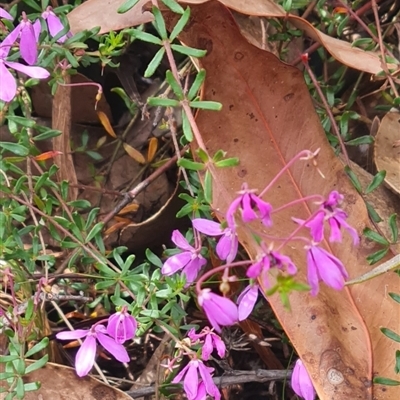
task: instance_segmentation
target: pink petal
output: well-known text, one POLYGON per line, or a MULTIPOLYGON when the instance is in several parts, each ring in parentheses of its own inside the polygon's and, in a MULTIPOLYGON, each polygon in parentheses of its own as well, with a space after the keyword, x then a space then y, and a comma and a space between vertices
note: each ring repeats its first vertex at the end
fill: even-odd
POLYGON ((252 207, 253 207, 250 195, 249 193, 245 193, 243 196, 242 201, 242 218, 243 222, 250 222, 256 219, 258 217, 257 216, 252 207))
POLYGON ((237 300, 238 306, 238 317, 239 321, 245 320, 252 312, 257 301, 258 295, 258 285, 248 285, 240 295, 237 300))
POLYGON ((213 380, 210 372, 212 372, 214 368, 210 368, 206 367, 200 360, 199 365, 199 371, 202 379, 205 385, 206 391, 207 393, 215 399, 220 399, 220 393, 213 380))
POLYGON ((189 362, 189 367, 186 374, 184 381, 184 389, 186 393, 189 400, 193 400, 197 395, 198 385, 198 375, 197 370, 199 362, 200 361, 194 360, 189 362))
POLYGON ((224 357, 226 352, 226 348, 225 344, 217 334, 212 334, 212 338, 214 343, 214 346, 217 350, 218 355, 222 358, 224 357))
MULTIPOLYGON (((54 37, 64 29, 64 26, 61 21, 59 17, 58 17, 51 11, 48 12, 47 22, 49 30, 51 36, 54 37)), ((64 35, 57 40, 61 43, 62 43, 66 41, 67 37, 68 36, 64 35)))
POLYGON ((17 85, 14 77, 11 73, 6 67, 3 61, 0 58, 0 100, 5 101, 3 102, 8 102, 12 101, 16 94, 17 89, 17 85))
POLYGON ((179 230, 174 230, 172 234, 172 238, 171 239, 175 245, 181 249, 188 251, 193 251, 194 249, 188 242, 185 237, 181 234, 179 230))
POLYGON ((325 215, 323 211, 319 211, 306 225, 310 229, 310 233, 312 238, 315 242, 320 242, 323 240, 324 236, 324 219, 325 215))
POLYGON ((103 347, 105 349, 115 357, 118 361, 123 362, 129 362, 130 358, 124 346, 116 342, 115 340, 104 334, 96 331, 96 335, 98 340, 103 347))
MULTIPOLYGON (((237 254, 238 248, 238 240, 236 234, 228 232, 223 235, 218 242, 216 247, 216 251, 218 256, 221 260, 226 260, 228 264, 233 261, 237 254)), ((229 228, 229 232, 231 232, 230 230, 229 228)))
POLYGON ((307 278, 308 282, 311 287, 311 295, 313 295, 314 296, 318 294, 319 290, 319 278, 317 269, 316 260, 314 259, 314 255, 311 249, 313 248, 310 248, 307 252, 307 278))
POLYGON ((27 22, 21 21, 22 27, 20 35, 20 51, 22 58, 30 65, 34 65, 37 61, 37 56, 38 52, 36 39, 34 30, 32 25, 29 21, 27 22))
POLYGON ((82 377, 87 375, 93 367, 96 355, 96 338, 92 335, 88 335, 85 340, 82 344, 76 355, 75 364, 75 368, 78 376, 82 377))
POLYGON ((204 382, 200 382, 198 388, 196 397, 192 400, 206 400, 206 395, 207 395, 205 387, 204 382))
POLYGON ((186 277, 186 282, 190 284, 195 281, 201 268, 207 263, 206 259, 199 255, 199 256, 193 259, 184 267, 183 272, 185 273, 186 277))
POLYGON ((40 79, 47 79, 50 75, 50 73, 45 69, 41 67, 31 66, 26 66, 16 62, 12 62, 6 61, 5 63, 11 68, 15 70, 19 71, 33 78, 40 79))
POLYGON ((127 340, 129 340, 133 338, 136 332, 137 326, 136 320, 133 317, 126 313, 117 312, 117 313, 111 315, 108 319, 107 329, 107 333, 114 338, 117 343, 122 344, 127 340))
POLYGON ((19 36, 21 29, 21 25, 19 24, 14 30, 10 32, 0 45, 0 58, 6 58, 11 48, 14 44, 19 36))
POLYGON ((186 251, 185 252, 174 255, 168 258, 164 263, 161 271, 162 273, 163 274, 168 276, 171 275, 184 267, 190 262, 192 258, 192 254, 190 252, 186 251))
POLYGON ((36 42, 38 42, 40 36, 41 30, 42 28, 41 23, 39 19, 38 19, 34 22, 33 27, 34 33, 36 42))
POLYGON ((208 361, 213 350, 213 345, 212 341, 211 334, 207 334, 202 349, 202 358, 204 361, 208 361))
POLYGON ((88 329, 76 329, 78 330, 68 331, 63 331, 56 334, 57 339, 64 340, 74 340, 80 338, 82 338, 88 335, 89 331, 88 329))
POLYGON ((209 220, 200 218, 192 219, 192 223, 195 229, 196 229, 200 232, 210 236, 217 236, 222 235, 223 231, 220 224, 216 222, 209 220))
POLYGON ((173 382, 170 382, 175 384, 181 382, 186 373, 190 366, 190 364, 188 364, 178 373, 172 381, 173 382))
POLYGON ((306 400, 315 400, 316 393, 309 375, 301 360, 300 359, 296 361, 291 380, 292 387, 296 394, 300 396, 306 400))
POLYGON ((13 21, 14 19, 9 13, 0 7, 0 18, 8 19, 9 20, 13 21))

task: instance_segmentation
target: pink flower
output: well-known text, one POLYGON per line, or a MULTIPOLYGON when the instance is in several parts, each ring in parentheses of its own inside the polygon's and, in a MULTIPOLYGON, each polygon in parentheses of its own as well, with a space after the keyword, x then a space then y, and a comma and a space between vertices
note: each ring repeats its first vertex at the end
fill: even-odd
POLYGON ((6 66, 23 73, 31 77, 39 79, 45 79, 50 76, 49 72, 43 68, 39 67, 29 66, 24 65, 17 62, 11 62, 6 60, 11 47, 15 43, 21 31, 16 28, 6 37, 0 45, 0 100, 6 102, 10 102, 15 96, 17 89, 17 85, 14 77, 7 68, 6 66))
POLYGON ((271 215, 272 207, 269 203, 265 202, 256 195, 255 195, 254 191, 248 189, 247 185, 244 184, 241 191, 239 192, 240 196, 233 201, 229 207, 227 211, 226 218, 229 225, 233 230, 235 226, 234 215, 237 210, 240 209, 243 222, 247 223, 252 221, 258 218, 260 218, 263 224, 269 228, 272 224, 271 215))
POLYGON ((293 370, 291 381, 291 385, 295 393, 306 400, 315 400, 316 392, 314 388, 310 377, 308 373, 301 360, 298 359, 293 370))
POLYGON ((198 372, 200 375, 206 392, 215 399, 219 400, 221 397, 220 393, 217 387, 214 383, 211 374, 214 370, 214 368, 207 367, 201 360, 191 360, 185 368, 180 372, 177 375, 173 380, 172 383, 180 383, 183 379, 184 385, 184 390, 189 400, 193 400, 202 399, 203 390, 199 381, 198 372))
POLYGON ((192 283, 196 278, 201 268, 208 262, 201 256, 200 251, 192 247, 185 238, 178 230, 174 230, 172 236, 172 240, 177 247, 184 251, 180 253, 169 257, 165 262, 162 268, 162 273, 168 276, 173 274, 179 270, 181 270, 186 276, 187 283, 192 283))
POLYGON ((93 367, 96 357, 97 341, 120 362, 129 362, 130 360, 128 353, 124 347, 106 334, 107 332, 106 328, 102 325, 96 325, 89 330, 84 330, 80 329, 73 331, 68 331, 60 332, 55 336, 61 340, 71 340, 86 337, 76 355, 75 364, 75 368, 78 376, 82 377, 87 375, 93 367))
MULTIPOLYGON (((61 31, 65 29, 65 28, 60 19, 57 15, 53 12, 52 7, 49 6, 42 14, 42 19, 46 20, 49 32, 52 37, 54 37, 58 35, 61 31)), ((64 43, 68 38, 72 36, 72 35, 69 31, 67 34, 60 37, 57 41, 60 43, 64 43)))
POLYGON ((14 19, 9 13, 0 7, 0 18, 8 19, 9 20, 13 21, 14 19))
POLYGON ((337 290, 343 289, 345 281, 348 277, 348 273, 340 260, 322 248, 313 245, 309 247, 307 254, 308 276, 308 281, 311 287, 311 294, 316 295, 319 290, 319 281, 323 281, 327 285, 337 290))
MULTIPOLYGON (((342 201, 344 197, 338 191, 332 191, 329 195, 327 200, 323 202, 319 209, 311 220, 304 225, 309 228, 312 238, 314 242, 321 242, 324 238, 324 222, 328 221, 331 230, 329 240, 331 242, 342 242, 341 228, 346 229, 353 239, 354 246, 359 244, 359 237, 357 231, 346 222, 347 214, 341 209, 337 207, 342 201)), ((302 223, 303 221, 295 219, 295 222, 302 223)))
POLYGON ((247 286, 242 292, 239 296, 237 300, 238 308, 238 317, 239 321, 243 321, 250 315, 253 310, 258 298, 258 293, 260 289, 259 284, 253 284, 247 286))
POLYGON ((188 333, 188 337, 193 341, 197 342, 202 343, 202 360, 208 361, 215 347, 220 358, 224 358, 226 351, 226 347, 224 343, 219 336, 208 327, 206 327, 198 334, 196 334, 194 329, 191 329, 188 333))
POLYGON ((195 229, 196 229, 200 232, 210 236, 222 236, 218 242, 216 247, 216 251, 218 256, 221 260, 226 260, 227 263, 231 263, 237 255, 238 247, 238 240, 236 232, 232 228, 228 227, 224 229, 221 228, 221 225, 216 222, 205 219, 200 218, 192 219, 192 223, 195 229))
POLYGON ((238 310, 236 305, 229 299, 212 293, 210 289, 203 289, 198 296, 198 300, 199 304, 203 309, 207 317, 211 324, 218 333, 222 332, 221 331, 221 326, 230 326, 234 324, 238 321, 238 310))
POLYGON ((129 314, 124 309, 111 315, 108 319, 107 332, 110 336, 114 338, 117 343, 123 344, 127 340, 132 339, 135 335, 137 328, 137 323, 135 318, 129 314))
POLYGON ((269 287, 268 272, 271 268, 275 267, 281 270, 285 270, 291 275, 297 274, 297 269, 296 267, 290 258, 275 251, 267 251, 257 257, 257 261, 248 268, 246 273, 247 277, 254 279, 261 278, 265 287, 269 287))

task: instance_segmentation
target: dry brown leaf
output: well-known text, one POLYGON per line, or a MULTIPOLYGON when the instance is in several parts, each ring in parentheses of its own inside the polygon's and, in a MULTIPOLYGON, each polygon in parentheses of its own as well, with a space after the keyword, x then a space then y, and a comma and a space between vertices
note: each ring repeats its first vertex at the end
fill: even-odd
MULTIPOLYGON (((42 384, 39 390, 25 393, 24 400, 36 400, 40 399, 47 400, 81 399, 90 400, 110 399, 115 400, 132 400, 131 397, 120 390, 105 384, 90 376, 82 378, 78 378, 73 368, 67 367, 59 364, 47 363, 44 367, 29 374, 23 378, 24 383, 36 382, 38 381, 42 384)), ((5 382, 1 381, 0 387, 5 387, 5 382)))
POLYGON ((149 163, 152 162, 157 152, 158 148, 158 139, 153 137, 153 138, 150 139, 148 149, 147 160, 149 163))
POLYGON ((400 140, 400 113, 396 112, 388 112, 382 120, 376 135, 374 152, 375 164, 378 171, 386 171, 385 183, 392 191, 400 195, 400 148, 395 145, 398 140, 400 140))
MULTIPOLYGON (((196 119, 210 154, 222 149, 230 156, 239 156, 240 164, 237 168, 218 169, 214 181, 214 207, 223 213, 245 181, 252 188, 262 189, 295 154, 304 149, 320 149, 319 166, 327 177, 324 181, 310 164, 303 162, 297 163, 279 181, 268 194, 268 199, 274 207, 316 193, 327 195, 333 188, 341 191, 346 198, 345 210, 349 215, 349 221, 360 233, 369 223, 367 212, 363 201, 347 179, 341 163, 334 155, 326 138, 300 71, 281 62, 271 54, 255 48, 242 38, 232 17, 225 7, 215 1, 193 8, 190 30, 183 32, 180 39, 189 46, 208 50, 201 63, 208 73, 203 98, 224 104, 221 112, 200 112, 196 119)), ((318 297, 312 297, 306 293, 292 293, 291 298, 292 312, 286 312, 277 296, 272 296, 269 300, 282 325, 309 369, 320 398, 324 400, 372 399, 372 378, 374 374, 395 379, 394 366, 395 343, 381 334, 379 327, 383 326, 396 331, 399 325, 399 306, 387 296, 388 292, 400 292, 399 281, 393 274, 386 274, 375 279, 339 292, 322 285, 318 297)), ((353 249, 349 238, 345 237, 342 244, 325 244, 345 265, 352 279, 372 269, 366 261, 366 256, 376 249, 372 244, 363 240, 359 248, 353 249)), ((310 208, 302 204, 276 214, 273 227, 267 234, 284 238, 293 228, 290 221, 293 215, 305 219, 310 215, 310 208)), ((306 264, 302 245, 285 248, 286 254, 292 257, 299 269, 299 278, 306 281, 306 264)), ((244 225, 239 231, 240 241, 254 260, 260 250, 254 241, 250 229, 244 225)), ((398 400, 398 387, 375 387, 373 395, 376 400, 398 400)))
POLYGON ((100 34, 146 23, 152 21, 153 17, 151 13, 147 11, 142 12, 143 6, 150 1, 146 0, 141 0, 130 10, 123 14, 117 13, 118 8, 126 2, 126 0, 89 0, 74 9, 68 16, 71 32, 76 33, 86 29, 91 29, 100 25, 100 34))
MULTIPOLYGON (((336 60, 352 68, 372 74, 376 74, 382 71, 381 63, 379 54, 352 47, 351 43, 332 37, 318 30, 308 22, 300 17, 291 14, 287 15, 281 6, 270 0, 218 0, 227 7, 243 14, 275 18, 285 18, 297 28, 305 32, 309 37, 323 45, 336 60)), ((118 14, 116 10, 126 1, 118 0, 111 2, 107 0, 90 0, 75 8, 68 16, 72 32, 76 33, 84 29, 90 29, 96 26, 101 26, 100 34, 137 25, 154 20, 150 12, 141 10, 148 0, 142 0, 126 14, 118 14)), ((200 5, 209 2, 209 0, 184 0, 178 2, 193 5, 200 5)), ((390 68, 399 68, 394 65, 389 65, 390 68)))
MULTIPOLYGON (((273 18, 285 18, 297 28, 303 31, 310 37, 324 46, 333 57, 340 62, 352 68, 372 74, 376 74, 382 71, 380 56, 376 53, 364 51, 358 48, 352 47, 351 43, 335 38, 323 33, 301 17, 286 13, 282 7, 271 0, 217 0, 227 7, 243 14, 257 16, 261 16, 273 18)), ((202 4, 210 0, 185 0, 181 3, 192 4, 202 4)), ((389 68, 396 68, 396 65, 390 65, 389 68)))
POLYGON ((130 157, 136 161, 141 164, 145 164, 146 162, 146 161, 143 155, 137 150, 133 147, 126 143, 123 143, 123 146, 126 152, 130 157))
POLYGON ((124 207, 118 214, 119 215, 123 215, 128 213, 135 212, 139 209, 139 205, 134 203, 133 203, 124 207))
POLYGON ((112 137, 116 139, 117 137, 117 136, 114 130, 108 117, 104 112, 100 111, 97 112, 98 116, 98 117, 102 125, 108 134, 112 137))

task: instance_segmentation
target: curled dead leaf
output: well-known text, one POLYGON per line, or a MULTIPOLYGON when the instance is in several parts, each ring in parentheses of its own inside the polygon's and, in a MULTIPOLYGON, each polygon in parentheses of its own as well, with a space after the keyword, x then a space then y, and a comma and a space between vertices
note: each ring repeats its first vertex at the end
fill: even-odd
POLYGON ((101 111, 97 111, 97 114, 101 123, 108 134, 112 137, 116 139, 117 137, 117 136, 114 130, 108 117, 105 113, 101 111))

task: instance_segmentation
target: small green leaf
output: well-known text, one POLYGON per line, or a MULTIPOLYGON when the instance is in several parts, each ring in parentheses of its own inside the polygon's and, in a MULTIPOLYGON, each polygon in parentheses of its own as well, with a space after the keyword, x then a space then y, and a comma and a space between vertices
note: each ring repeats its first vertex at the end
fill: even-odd
POLYGON ((203 163, 200 163, 196 162, 183 158, 182 158, 178 160, 177 165, 186 169, 193 170, 197 171, 204 170, 205 166, 203 163))
POLYGON ((202 163, 207 163, 209 161, 209 157, 205 151, 203 149, 199 148, 196 152, 201 160, 204 162, 202 163))
POLYGON ((97 234, 101 232, 104 226, 104 223, 102 222, 98 222, 91 230, 87 236, 85 242, 86 243, 90 242, 97 234))
POLYGON ((367 194, 371 192, 381 185, 381 184, 384 180, 386 176, 386 171, 381 171, 375 175, 372 181, 368 186, 365 191, 365 194, 367 194))
POLYGON ((393 331, 387 328, 380 328, 381 332, 390 339, 399 343, 400 343, 400 335, 393 331))
POLYGON ((134 254, 130 254, 125 261, 122 266, 121 273, 122 276, 126 274, 132 265, 136 257, 134 254))
POLYGON ((222 104, 217 102, 211 101, 193 101, 188 104, 193 108, 203 109, 205 110, 220 111, 222 108, 222 104))
POLYGON ((169 9, 175 13, 179 14, 183 14, 184 13, 184 9, 174 0, 162 0, 162 1, 169 9))
POLYGON ((164 107, 176 107, 180 105, 179 101, 173 99, 156 97, 149 97, 147 103, 151 106, 155 107, 159 106, 164 107))
POLYGON ((239 158, 235 158, 230 158, 219 161, 215 163, 216 166, 220 168, 236 166, 239 164, 239 158))
MULTIPOLYGON (((25 356, 28 358, 40 351, 41 351, 47 347, 49 342, 49 339, 46 337, 44 337, 40 342, 35 345, 30 349, 26 352, 25 356)), ((29 368, 28 366, 27 368, 29 368)), ((27 371, 26 373, 28 373, 27 371)))
POLYGON ((389 379, 391 378, 378 377, 374 377, 373 381, 374 383, 389 386, 396 386, 400 385, 400 381, 389 379))
POLYGON ((189 47, 184 46, 175 44, 171 44, 171 48, 177 52, 188 56, 199 58, 204 57, 206 54, 206 50, 202 50, 196 49, 189 47))
POLYGON ((212 203, 212 195, 213 197, 212 188, 212 176, 208 169, 205 174, 204 183, 204 196, 206 201, 210 204, 212 203))
POLYGON ((396 374, 399 374, 400 372, 400 350, 396 350, 395 357, 396 360, 395 367, 394 369, 396 374))
POLYGON ((368 135, 367 136, 363 136, 358 138, 347 141, 346 142, 345 144, 351 146, 356 146, 368 144, 369 145, 374 143, 374 140, 372 136, 368 135))
POLYGON ((146 257, 150 263, 160 268, 162 268, 163 264, 159 257, 153 253, 150 249, 146 249, 145 253, 146 255, 146 257))
POLYGON ((379 261, 388 253, 389 249, 389 246, 388 248, 380 250, 372 254, 367 257, 367 261, 372 265, 379 261))
POLYGON ((378 223, 383 221, 381 217, 379 215, 375 210, 374 206, 372 205, 368 202, 365 203, 370 217, 375 223, 378 223))
POLYGON ((58 130, 52 130, 50 129, 46 131, 33 137, 32 139, 35 141, 39 141, 49 139, 55 137, 60 136, 62 132, 58 130))
POLYGON ((166 73, 166 80, 167 82, 170 86, 172 90, 179 100, 182 100, 184 97, 183 91, 180 84, 178 83, 170 70, 167 70, 166 73))
POLYGON ((160 11, 157 7, 153 6, 152 8, 153 16, 154 14, 154 19, 153 24, 160 36, 163 40, 167 40, 168 39, 167 32, 164 19, 160 11))
POLYGON ((134 30, 134 32, 133 36, 141 41, 152 43, 156 45, 162 45, 162 40, 159 38, 153 35, 146 32, 144 32, 140 30, 134 30))
POLYGON ((95 266, 97 269, 103 273, 108 276, 113 277, 117 276, 117 273, 112 269, 106 265, 104 264, 97 263, 95 266))
POLYGON ((98 214, 100 210, 99 208, 93 208, 89 213, 86 219, 85 230, 86 231, 88 230, 91 225, 92 225, 98 214))
POLYGON ((25 372, 27 374, 41 368, 45 366, 48 361, 49 356, 47 354, 41 358, 33 363, 28 365, 25 372))
POLYGON ((26 383, 24 384, 24 388, 26 392, 39 390, 41 386, 40 382, 29 382, 31 383, 26 383))
POLYGON ((122 14, 125 13, 135 6, 139 1, 140 0, 128 0, 120 6, 116 12, 122 14))
POLYGON ((376 242, 385 246, 387 246, 390 244, 387 240, 387 239, 382 236, 378 233, 374 231, 369 228, 365 228, 363 231, 364 236, 371 240, 376 242))
POLYGON ((189 120, 184 110, 182 110, 182 128, 185 139, 190 143, 193 139, 193 134, 189 120))
POLYGON ((391 232, 392 238, 392 243, 396 243, 398 239, 398 233, 397 218, 397 214, 393 214, 389 217, 388 224, 391 232))
POLYGON ((23 0, 23 2, 36 11, 41 13, 42 11, 41 7, 40 6, 37 1, 33 0, 23 0))
POLYGON ((17 143, 5 142, 0 142, 0 147, 5 149, 6 150, 7 150, 18 156, 27 156, 29 153, 29 149, 26 147, 17 143))
POLYGON ((183 14, 173 29, 170 35, 169 39, 172 43, 176 38, 182 31, 186 25, 190 17, 190 9, 188 6, 184 12, 183 9, 180 5, 179 7, 182 9, 183 14))
POLYGON ((102 290, 110 287, 114 285, 115 285, 116 281, 114 280, 106 280, 104 281, 103 281, 96 283, 95 288, 97 290, 102 290))
POLYGON ((189 100, 193 100, 199 91, 201 87, 204 82, 206 76, 206 72, 205 69, 201 69, 197 74, 195 79, 189 91, 187 96, 189 100))
POLYGON ((347 166, 344 169, 346 174, 347 174, 356 190, 361 194, 362 192, 362 187, 360 182, 358 178, 352 170, 347 166))
POLYGON ((164 56, 165 52, 165 48, 163 47, 161 48, 160 48, 151 61, 148 66, 144 74, 144 77, 147 78, 151 77, 153 75, 160 64, 164 56))
POLYGON ((389 296, 395 301, 400 304, 400 295, 395 293, 389 292, 389 296))

